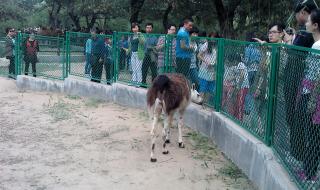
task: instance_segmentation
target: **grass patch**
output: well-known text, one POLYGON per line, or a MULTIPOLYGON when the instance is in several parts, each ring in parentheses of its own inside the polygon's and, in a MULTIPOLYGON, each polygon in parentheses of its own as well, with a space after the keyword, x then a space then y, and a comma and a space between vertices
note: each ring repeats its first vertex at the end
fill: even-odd
POLYGON ((54 122, 55 121, 67 120, 71 118, 71 109, 70 104, 65 103, 63 100, 59 99, 58 102, 54 103, 51 107, 50 102, 49 102, 48 106, 47 104, 48 108, 48 113, 54 118, 54 122))
POLYGON ((86 108, 87 107, 98 108, 100 104, 105 103, 105 101, 99 99, 93 98, 88 99, 85 103, 86 108))
POLYGON ((65 97, 71 100, 77 100, 81 99, 81 97, 76 95, 68 95, 65 97))
POLYGON ((246 178, 246 177, 242 172, 235 164, 230 161, 220 169, 219 170, 219 174, 229 177, 232 179, 236 180, 240 178, 246 178))
POLYGON ((214 157, 218 155, 217 148, 210 140, 210 139, 199 134, 195 132, 189 132, 186 137, 189 137, 193 146, 195 150, 197 150, 193 158, 196 159, 207 161, 211 161, 215 158, 214 157))
POLYGON ((149 114, 146 112, 144 111, 139 113, 139 117, 143 120, 149 120, 149 114))

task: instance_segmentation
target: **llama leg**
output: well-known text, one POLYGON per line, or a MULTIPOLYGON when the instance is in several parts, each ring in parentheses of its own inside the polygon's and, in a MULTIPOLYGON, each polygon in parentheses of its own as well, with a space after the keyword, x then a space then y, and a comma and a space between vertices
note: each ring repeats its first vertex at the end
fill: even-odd
POLYGON ((166 140, 168 128, 168 118, 166 115, 164 122, 164 126, 162 132, 163 145, 163 149, 162 153, 164 154, 168 154, 169 152, 166 148, 166 140))
POLYGON ((178 134, 179 132, 178 136, 179 134, 178 139, 179 147, 182 148, 186 147, 185 146, 182 139, 182 135, 183 119, 183 111, 180 111, 179 117, 178 128, 178 134))
POLYGON ((166 136, 165 142, 168 143, 170 143, 170 130, 173 124, 173 120, 174 114, 172 113, 168 115, 168 126, 166 136))
POLYGON ((162 111, 162 106, 159 101, 158 98, 155 103, 154 115, 152 127, 151 132, 151 162, 156 162, 157 160, 154 155, 155 144, 156 138, 156 134, 155 134, 158 124, 159 119, 162 111))
POLYGON ((169 143, 170 143, 169 137, 171 124, 172 122, 172 114, 170 114, 165 117, 163 132, 163 154, 168 154, 169 152, 166 148, 166 144, 169 143))

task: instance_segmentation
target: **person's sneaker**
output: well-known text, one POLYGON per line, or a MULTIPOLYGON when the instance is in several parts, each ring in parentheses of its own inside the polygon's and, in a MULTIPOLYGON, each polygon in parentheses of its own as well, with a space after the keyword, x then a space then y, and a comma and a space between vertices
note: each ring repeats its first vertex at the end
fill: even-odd
POLYGON ((306 179, 306 180, 310 181, 312 183, 316 183, 318 181, 318 177, 317 176, 313 176, 309 178, 308 176, 306 179))
POLYGON ((8 75, 8 78, 15 79, 15 77, 11 75, 8 75))
POLYGON ((305 181, 307 178, 305 172, 302 170, 297 170, 296 173, 298 177, 301 181, 305 181))

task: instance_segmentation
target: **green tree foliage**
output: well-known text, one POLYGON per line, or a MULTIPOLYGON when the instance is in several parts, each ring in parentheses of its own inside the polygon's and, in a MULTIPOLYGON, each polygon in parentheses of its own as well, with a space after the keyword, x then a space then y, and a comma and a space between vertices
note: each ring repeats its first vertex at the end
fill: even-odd
MULTIPOLYGON (((0 0, 2 6, 0 7, 1 21, 0 28, 4 28, 5 26, 24 27, 40 25, 44 25, 54 29, 59 28, 64 28, 76 30, 86 29, 86 31, 95 26, 104 29, 109 29, 121 31, 126 31, 130 29, 130 22, 137 22, 143 25, 147 22, 154 22, 155 32, 165 32, 165 26, 169 23, 174 23, 178 25, 185 18, 192 18, 200 29, 208 32, 217 31, 226 37, 237 38, 242 38, 247 31, 259 31, 265 35, 268 25, 272 22, 285 22, 293 11, 294 0, 254 0, 167 0, 81 0, 14 0, 8 1, 4 0, 0 0)), ((320 4, 320 0, 316 1, 320 4)))

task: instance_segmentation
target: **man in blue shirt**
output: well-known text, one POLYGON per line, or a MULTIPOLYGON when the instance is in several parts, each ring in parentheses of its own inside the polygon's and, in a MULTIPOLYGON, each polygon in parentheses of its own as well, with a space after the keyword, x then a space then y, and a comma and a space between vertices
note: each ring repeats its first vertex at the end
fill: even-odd
POLYGON ((185 19, 183 23, 183 27, 180 28, 177 34, 176 51, 176 56, 177 72, 183 74, 186 78, 188 75, 191 62, 192 52, 193 50, 191 46, 190 48, 190 37, 189 32, 191 31, 193 24, 193 22, 189 19, 185 19))

